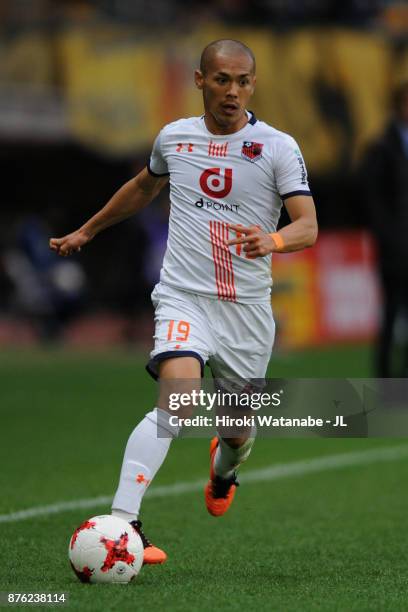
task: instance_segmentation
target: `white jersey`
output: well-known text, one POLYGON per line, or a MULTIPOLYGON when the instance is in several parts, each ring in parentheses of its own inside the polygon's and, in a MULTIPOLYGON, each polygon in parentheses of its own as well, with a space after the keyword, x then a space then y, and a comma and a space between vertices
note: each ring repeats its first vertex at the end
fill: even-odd
POLYGON ((236 233, 229 229, 230 224, 247 226, 257 225, 267 232, 275 232, 284 199, 297 194, 310 195, 305 165, 298 146, 292 137, 259 120, 251 113, 247 124, 239 131, 229 135, 215 135, 207 130, 203 116, 181 119, 164 127, 155 141, 148 168, 154 176, 170 175, 170 213, 168 242, 160 278, 162 283, 195 294, 233 302, 256 303, 269 300, 271 285, 271 256, 248 259, 241 245, 227 246, 226 241, 236 237, 236 233))

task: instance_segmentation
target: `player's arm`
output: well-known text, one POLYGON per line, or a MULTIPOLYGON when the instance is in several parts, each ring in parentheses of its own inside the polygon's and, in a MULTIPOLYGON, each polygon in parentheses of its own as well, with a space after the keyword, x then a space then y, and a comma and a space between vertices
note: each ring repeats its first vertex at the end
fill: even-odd
POLYGON ((146 206, 157 196, 168 180, 168 176, 152 176, 145 167, 138 175, 127 182, 117 191, 103 208, 92 217, 81 227, 75 231, 61 238, 51 238, 49 243, 51 249, 56 251, 60 256, 67 256, 78 251, 99 233, 110 226, 118 223, 134 214, 146 206))
POLYGON ((312 196, 300 195, 296 195, 286 199, 285 203, 291 222, 279 231, 271 234, 265 232, 257 226, 244 227, 237 225, 231 225, 228 227, 241 236, 228 241, 228 245, 244 244, 244 250, 250 258, 262 257, 274 252, 288 252, 300 250, 312 246, 316 242, 318 231, 315 206, 312 196))

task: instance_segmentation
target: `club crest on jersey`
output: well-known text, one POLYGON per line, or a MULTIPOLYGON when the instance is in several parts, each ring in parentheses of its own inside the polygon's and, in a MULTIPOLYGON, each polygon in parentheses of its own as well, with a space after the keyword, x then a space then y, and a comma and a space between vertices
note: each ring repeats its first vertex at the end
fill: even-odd
POLYGON ((244 141, 241 151, 241 156, 245 159, 253 163, 257 161, 262 158, 263 145, 264 144, 250 141, 244 141))

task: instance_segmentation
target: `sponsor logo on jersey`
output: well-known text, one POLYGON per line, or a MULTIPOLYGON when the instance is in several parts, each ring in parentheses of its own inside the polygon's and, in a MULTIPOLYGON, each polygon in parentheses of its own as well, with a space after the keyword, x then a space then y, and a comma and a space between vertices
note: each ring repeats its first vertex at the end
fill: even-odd
POLYGON ((207 201, 201 198, 194 203, 197 208, 211 209, 215 211, 224 210, 222 211, 238 212, 240 205, 232 203, 223 203, 219 202, 207 201))
POLYGON ((294 152, 297 158, 299 165, 301 173, 301 184, 303 185, 307 185, 307 173, 304 161, 301 153, 299 149, 295 149, 294 152))
POLYGON ((202 173, 199 180, 200 186, 206 195, 212 198, 219 199, 226 197, 230 192, 232 188, 232 169, 228 168, 224 169, 218 168, 209 168, 202 173))
POLYGON ((208 146, 208 156, 211 157, 225 157, 227 156, 228 146, 228 142, 222 144, 214 143, 211 139, 208 146))
POLYGON ((190 143, 178 143, 176 147, 176 152, 181 153, 179 152, 183 152, 192 153, 194 145, 190 143))
POLYGON ((253 163, 257 161, 262 158, 263 145, 264 144, 250 141, 244 141, 241 151, 241 156, 245 159, 253 163))

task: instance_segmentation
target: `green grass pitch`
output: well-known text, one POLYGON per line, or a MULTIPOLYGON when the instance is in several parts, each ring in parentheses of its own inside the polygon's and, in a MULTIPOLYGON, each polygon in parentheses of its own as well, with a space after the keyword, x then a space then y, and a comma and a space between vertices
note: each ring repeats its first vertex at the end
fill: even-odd
MULTIPOLYGON (((69 608, 85 611, 151 610, 180 611, 234 610, 309 611, 400 611, 408 609, 407 541, 408 461, 402 458, 392 461, 352 466, 269 481, 242 484, 229 514, 217 519, 207 515, 201 491, 144 500, 142 519, 149 537, 168 552, 168 563, 159 567, 144 567, 136 581, 126 586, 80 584, 66 561, 68 541, 73 529, 87 517, 109 511, 108 506, 68 511, 17 522, 0 523, 0 591, 27 592, 69 592, 69 608)), ((112 494, 116 486, 124 445, 135 423, 154 404, 155 386, 145 373, 142 357, 129 353, 76 354, 57 352, 0 353, 1 434, 0 514, 66 501, 112 494)), ((405 444, 402 440, 372 439, 259 439, 242 473, 280 463, 290 463, 323 456, 405 444)), ((301 352, 275 358, 270 367, 271 377, 370 376, 370 352, 366 347, 344 347, 301 352)), ((204 480, 208 473, 208 440, 184 439, 174 442, 167 460, 152 487, 178 482, 204 480)))

